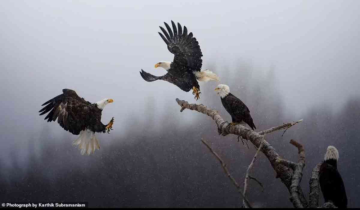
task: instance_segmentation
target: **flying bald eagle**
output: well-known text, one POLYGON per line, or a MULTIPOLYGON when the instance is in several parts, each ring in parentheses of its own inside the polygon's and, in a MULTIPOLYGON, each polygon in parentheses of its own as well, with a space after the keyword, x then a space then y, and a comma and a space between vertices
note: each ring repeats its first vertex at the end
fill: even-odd
POLYGON ((333 146, 328 146, 327 151, 324 158, 324 162, 320 165, 319 177, 320 185, 321 189, 325 202, 331 201, 334 205, 340 208, 347 208, 347 197, 344 184, 341 176, 337 169, 337 164, 339 157, 339 153, 337 149, 333 146))
POLYGON ((95 136, 95 132, 110 132, 114 121, 114 117, 107 125, 102 124, 101 119, 102 111, 107 104, 114 101, 111 99, 104 99, 93 104, 79 97, 74 90, 67 89, 63 89, 63 94, 57 96, 44 103, 42 106, 46 106, 39 111, 41 116, 48 112, 48 115, 44 118, 49 122, 57 120, 61 127, 75 135, 80 135, 77 140, 75 140, 73 144, 79 146, 82 155, 86 153, 89 155, 97 149, 101 149, 97 137, 95 136))
POLYGON ((208 70, 201 71, 202 63, 201 57, 203 56, 198 42, 191 32, 189 34, 185 25, 184 28, 178 23, 176 28, 175 22, 171 21, 172 25, 172 30, 167 23, 164 23, 167 29, 167 32, 161 25, 160 28, 163 33, 158 33, 167 45, 168 49, 174 56, 173 62, 168 62, 164 61, 156 63, 155 68, 160 67, 164 68, 167 72, 167 74, 158 77, 141 70, 140 74, 145 81, 152 82, 158 80, 163 80, 174 84, 187 93, 192 89, 196 99, 199 99, 200 93, 200 87, 197 80, 206 82, 210 80, 214 80, 219 81, 219 78, 212 72, 208 70))
POLYGON ((229 86, 223 84, 219 84, 216 88, 215 90, 220 97, 221 97, 221 101, 224 107, 231 116, 232 118, 232 125, 240 124, 245 123, 249 125, 252 130, 256 129, 256 127, 250 114, 250 111, 246 105, 238 98, 232 94, 231 95, 229 86))

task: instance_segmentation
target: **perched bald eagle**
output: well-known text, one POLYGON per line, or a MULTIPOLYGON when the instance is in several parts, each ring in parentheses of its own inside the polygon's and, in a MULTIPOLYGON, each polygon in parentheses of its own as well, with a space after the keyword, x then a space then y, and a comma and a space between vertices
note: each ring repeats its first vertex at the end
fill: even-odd
POLYGON ((168 62, 164 61, 156 63, 155 68, 160 67, 164 68, 168 73, 162 76, 155 76, 148 73, 143 70, 140 73, 143 79, 149 82, 152 82, 158 80, 163 80, 174 84, 187 93, 192 89, 196 99, 199 99, 200 93, 200 87, 197 80, 206 82, 210 80, 214 80, 219 81, 219 78, 212 72, 208 70, 201 71, 202 63, 201 57, 203 56, 198 42, 190 31, 189 35, 187 29, 184 25, 184 29, 178 22, 177 27, 172 20, 172 30, 167 23, 164 23, 167 29, 167 32, 161 25, 160 28, 163 33, 158 33, 167 45, 168 49, 174 56, 173 62, 168 62))
POLYGON ((104 99, 93 104, 79 97, 74 90, 67 89, 63 89, 63 94, 57 96, 44 103, 42 106, 46 106, 39 111, 41 116, 48 112, 48 115, 44 118, 49 122, 56 121, 67 131, 75 135, 80 135, 77 140, 74 141, 74 145, 79 145, 82 155, 86 153, 89 155, 97 149, 101 149, 97 137, 95 136, 95 132, 110 132, 114 121, 114 117, 107 125, 102 124, 101 119, 102 111, 107 104, 114 101, 111 99, 104 99))
POLYGON ((340 208, 347 208, 347 197, 344 184, 341 176, 337 169, 337 164, 339 157, 339 153, 337 149, 333 146, 328 146, 327 151, 324 158, 324 162, 320 165, 319 177, 320 185, 321 189, 325 202, 331 201, 334 205, 340 208))
POLYGON ((238 98, 232 94, 231 95, 229 86, 223 84, 219 84, 216 88, 215 90, 220 97, 221 97, 221 101, 224 107, 231 116, 232 118, 232 125, 240 124, 245 123, 250 126, 250 127, 253 131, 256 127, 250 114, 250 111, 246 105, 238 98))

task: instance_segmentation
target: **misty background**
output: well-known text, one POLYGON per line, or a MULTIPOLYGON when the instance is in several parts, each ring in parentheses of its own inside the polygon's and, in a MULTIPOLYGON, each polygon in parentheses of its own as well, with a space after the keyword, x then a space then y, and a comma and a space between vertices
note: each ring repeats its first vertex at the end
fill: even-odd
MULTIPOLYGON (((89 202, 89 207, 241 207, 242 200, 217 161, 199 140, 206 139, 227 164, 231 173, 242 186, 246 170, 255 152, 253 145, 247 148, 233 136, 219 136, 214 122, 207 116, 187 110, 180 114, 175 97, 194 103, 193 95, 182 91, 174 85, 161 81, 150 83, 144 81, 138 73, 142 69, 156 75, 166 74, 164 69, 154 69, 154 64, 160 61, 172 61, 173 57, 158 34, 163 23, 173 20, 187 27, 199 41, 203 54, 203 69, 210 69, 221 77, 221 82, 229 85, 232 93, 242 99, 250 109, 258 131, 287 122, 304 119, 302 123, 292 128, 282 137, 280 132, 269 135, 268 140, 283 157, 296 161, 298 157, 296 149, 288 143, 291 138, 295 139, 304 145, 307 159, 302 185, 307 195, 309 178, 314 166, 322 160, 328 145, 335 145, 340 153, 339 170, 343 177, 350 207, 360 207, 360 202, 357 198, 360 193, 359 175, 360 93, 359 28, 360 20, 357 16, 360 2, 355 0, 339 1, 154 1, 19 1, 1 0, 0 8, 0 120, 0 201, 45 202, 89 202), (109 134, 97 134, 102 148, 90 156, 82 156, 72 142, 77 137, 65 131, 56 123, 48 123, 38 115, 42 103, 60 94, 63 88, 73 89, 91 103, 110 97, 115 101, 104 109, 102 120, 105 124, 115 116, 114 130, 109 134)), ((256 183, 251 182, 248 197, 255 207, 292 207, 287 190, 279 180, 275 179, 275 173, 264 155, 260 154, 251 174, 264 184, 264 193, 256 183)), ((227 121, 231 120, 214 91, 217 82, 201 83, 201 98, 198 102, 217 110, 227 121)))

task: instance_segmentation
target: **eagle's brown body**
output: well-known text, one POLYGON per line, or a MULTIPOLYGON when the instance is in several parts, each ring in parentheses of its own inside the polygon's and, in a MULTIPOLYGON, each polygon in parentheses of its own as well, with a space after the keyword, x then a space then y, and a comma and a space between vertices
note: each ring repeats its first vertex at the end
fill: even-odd
POLYGON ((40 110, 40 115, 48 113, 48 114, 45 118, 48 122, 57 121, 65 130, 70 132, 75 135, 78 135, 82 131, 87 129, 93 132, 106 132, 106 125, 102 124, 101 120, 102 110, 98 108, 96 104, 91 103, 78 96, 75 91, 68 89, 64 89, 63 94, 59 95, 48 101, 43 104, 44 108, 40 110))

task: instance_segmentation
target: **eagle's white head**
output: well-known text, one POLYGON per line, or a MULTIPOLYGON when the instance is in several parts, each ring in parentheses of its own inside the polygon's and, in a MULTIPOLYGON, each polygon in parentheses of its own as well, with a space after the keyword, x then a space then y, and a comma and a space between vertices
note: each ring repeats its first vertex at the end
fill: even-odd
POLYGON ((155 63, 155 68, 161 67, 165 69, 167 71, 170 69, 171 63, 172 62, 162 61, 160 63, 159 61, 156 65, 155 63))
POLYGON ((339 153, 337 149, 333 146, 328 146, 324 159, 325 161, 330 159, 334 159, 334 160, 338 161, 339 157, 339 153))
POLYGON ((224 84, 220 84, 215 88, 215 92, 222 98, 226 97, 230 92, 230 90, 229 86, 228 86, 224 84))
POLYGON ((110 103, 113 103, 113 99, 106 99, 108 98, 101 100, 97 102, 96 103, 98 108, 102 110, 103 110, 106 105, 110 103))

